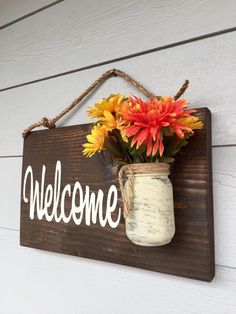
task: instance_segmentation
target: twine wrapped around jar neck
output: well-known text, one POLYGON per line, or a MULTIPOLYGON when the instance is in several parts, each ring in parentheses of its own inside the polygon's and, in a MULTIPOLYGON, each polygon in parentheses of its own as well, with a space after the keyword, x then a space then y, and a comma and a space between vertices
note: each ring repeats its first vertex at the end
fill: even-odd
POLYGON ((124 206, 124 215, 125 219, 128 216, 130 208, 131 208, 134 195, 135 175, 140 174, 150 174, 165 175, 169 175, 170 171, 169 172, 170 166, 170 165, 166 163, 160 162, 157 162, 153 163, 148 163, 132 164, 126 165, 121 168, 119 172, 118 178, 122 197, 124 206), (130 178, 126 182, 125 178, 126 177, 130 178), (126 183, 126 186, 124 186, 125 184, 126 183))

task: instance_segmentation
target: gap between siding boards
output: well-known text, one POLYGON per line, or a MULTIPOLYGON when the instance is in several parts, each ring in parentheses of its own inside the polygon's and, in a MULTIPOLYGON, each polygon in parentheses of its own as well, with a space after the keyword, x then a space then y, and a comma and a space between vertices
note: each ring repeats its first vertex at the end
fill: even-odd
POLYGON ((71 70, 63 72, 53 75, 41 78, 11 86, 0 89, 0 92, 4 92, 4 91, 36 83, 47 80, 52 79, 63 76, 68 75, 86 70, 109 64, 112 63, 121 61, 137 57, 143 55, 151 53, 154 53, 158 51, 167 49, 182 45, 201 40, 203 40, 208 38, 217 36, 236 31, 236 27, 232 27, 234 28, 230 28, 215 32, 199 36, 185 40, 159 47, 143 51, 109 60, 94 64, 71 70))
POLYGON ((16 19, 1 26, 0 25, 0 30, 1 30, 12 25, 21 21, 33 15, 40 13, 40 12, 45 10, 55 5, 64 1, 65 0, 58 0, 54 2, 40 8, 36 10, 22 16, 16 19))
POLYGON ((11 155, 7 156, 9 155, 3 156, 5 155, 1 156, 0 157, 0 158, 4 159, 2 158, 21 158, 24 156, 22 155, 11 155))

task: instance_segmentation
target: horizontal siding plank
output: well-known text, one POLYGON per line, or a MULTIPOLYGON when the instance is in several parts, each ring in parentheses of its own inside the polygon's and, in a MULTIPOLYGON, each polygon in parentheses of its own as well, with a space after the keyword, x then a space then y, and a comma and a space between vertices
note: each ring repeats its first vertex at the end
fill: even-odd
POLYGON ((236 15, 236 2, 232 0, 172 1, 174 0, 162 1, 151 0, 147 1, 126 0, 110 1, 106 0, 96 1, 87 1, 69 0, 61 3, 1 31, 0 36, 1 47, 0 54, 0 89, 36 79, 98 63, 151 49, 160 47, 215 32, 235 27, 236 15))
POLYGON ((124 314, 135 313, 143 314, 166 313, 183 314, 181 313, 196 314, 235 314, 236 302, 235 294, 236 286, 236 269, 216 267, 216 276, 211 283, 202 282, 183 278, 105 263, 32 249, 19 246, 19 232, 0 229, 0 247, 1 253, 0 266, 1 282, 0 286, 1 304, 1 312, 5 314, 15 313, 19 314, 32 313, 36 314, 67 313, 99 314, 106 313, 120 313, 124 314))
POLYGON ((0 3, 0 27, 18 19, 33 12, 54 2, 56 1, 54 0, 36 0, 38 1, 32 0, 10 0, 12 1, 6 0, 1 0, 0 3))
MULTIPOLYGON (((213 177, 214 199, 215 240, 216 254, 216 263, 222 265, 236 267, 236 211, 235 207, 236 197, 236 165, 234 161, 236 160, 236 147, 218 148, 213 148, 213 177)), ((0 227, 19 230, 20 195, 21 158, 0 158, 0 186, 2 207, 0 213, 0 227)))
POLYGON ((0 227, 15 229, 19 230, 20 224, 20 208, 21 186, 21 178, 22 158, 0 158, 0 196, 1 200, 0 219, 0 227))
POLYGON ((213 183, 214 217, 216 257, 217 264, 221 264, 236 267, 236 191, 236 147, 227 148, 223 147, 221 148, 213 148, 213 183))
MULTIPOLYGON (((80 94, 100 75, 106 70, 114 67, 122 69, 138 80, 155 93, 163 95, 174 95, 184 80, 188 78, 191 83, 186 95, 193 107, 209 107, 213 115, 213 145, 236 144, 235 122, 236 118, 236 107, 234 103, 236 96, 235 82, 236 72, 236 32, 228 34, 157 52, 122 61, 72 74, 6 91, 0 93, 0 114, 1 118, 0 131, 0 156, 8 155, 21 155, 23 142, 21 136, 23 129, 33 122, 38 120, 45 116, 52 117, 64 109, 67 104, 80 94)), ((86 115, 87 107, 99 99, 113 92, 123 92, 127 94, 138 93, 125 82, 118 78, 111 78, 83 104, 82 108, 73 112, 61 121, 58 125, 69 125, 88 122, 86 115)))

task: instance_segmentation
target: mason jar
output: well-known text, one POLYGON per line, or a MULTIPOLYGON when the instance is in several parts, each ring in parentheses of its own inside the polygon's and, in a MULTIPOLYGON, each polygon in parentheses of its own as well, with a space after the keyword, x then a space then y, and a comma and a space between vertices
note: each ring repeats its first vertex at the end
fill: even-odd
POLYGON ((173 189, 172 184, 168 176, 169 174, 169 164, 160 162, 158 163, 128 165, 131 167, 131 174, 127 174, 127 180, 124 186, 124 194, 127 197, 129 181, 133 175, 133 198, 125 222, 126 235, 134 244, 144 246, 161 246, 170 242, 175 234, 175 224, 173 198, 173 189))

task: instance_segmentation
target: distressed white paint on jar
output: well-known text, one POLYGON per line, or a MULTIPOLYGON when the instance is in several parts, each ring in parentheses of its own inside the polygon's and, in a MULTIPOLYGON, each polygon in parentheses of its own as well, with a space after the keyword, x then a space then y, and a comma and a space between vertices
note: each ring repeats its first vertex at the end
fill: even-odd
MULTIPOLYGON (((160 246, 169 243, 172 239, 175 233, 174 205, 173 204, 173 191, 172 184, 168 177, 169 173, 169 165, 165 163, 156 163, 154 164, 145 164, 145 168, 150 165, 150 173, 142 173, 142 164, 139 163, 140 173, 136 168, 134 174, 134 191, 132 204, 127 217, 126 216, 125 224, 127 237, 135 244, 143 246, 160 246)), ((127 187, 130 176, 129 174, 125 186, 125 195, 127 192, 127 187)), ((137 168, 137 164, 133 166, 137 168)))

